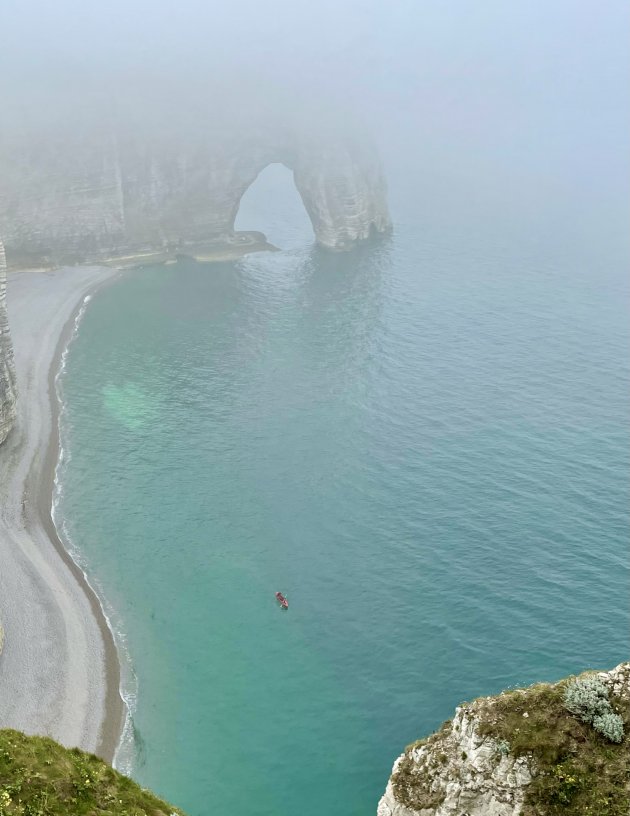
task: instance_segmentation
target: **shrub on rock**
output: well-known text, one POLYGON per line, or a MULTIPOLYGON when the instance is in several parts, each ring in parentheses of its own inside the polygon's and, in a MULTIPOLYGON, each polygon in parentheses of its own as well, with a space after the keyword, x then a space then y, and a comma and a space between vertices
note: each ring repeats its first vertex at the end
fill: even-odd
POLYGON ((564 693, 564 703, 566 708, 585 722, 592 723, 594 718, 610 712, 611 708, 608 698, 608 689, 600 679, 594 676, 587 676, 582 678, 577 678, 569 683, 564 693))
POLYGON ((564 704, 567 710, 579 717, 582 721, 591 724, 595 730, 612 742, 619 743, 623 740, 624 727, 622 718, 613 711, 609 698, 609 691, 607 687, 598 677, 591 675, 575 679, 568 684, 564 693, 564 704))
POLYGON ((621 716, 613 712, 610 712, 594 718, 592 724, 595 730, 602 734, 608 740, 615 743, 622 743, 624 732, 624 725, 621 716))

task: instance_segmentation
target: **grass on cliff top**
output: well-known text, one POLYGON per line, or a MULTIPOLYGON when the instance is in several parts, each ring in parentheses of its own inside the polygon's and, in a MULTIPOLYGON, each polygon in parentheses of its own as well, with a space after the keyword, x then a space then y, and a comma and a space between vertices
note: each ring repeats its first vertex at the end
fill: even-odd
MULTIPOLYGON (((464 704, 479 718, 478 735, 497 740, 497 763, 501 759, 499 745, 506 742, 512 756, 531 756, 537 770, 526 790, 522 816, 630 816, 630 702, 610 696, 612 707, 624 720, 625 737, 621 744, 612 744, 591 727, 566 711, 563 702, 563 695, 568 679, 555 685, 541 684, 464 704)), ((413 810, 437 808, 446 797, 443 788, 432 790, 431 785, 443 765, 453 758, 447 752, 452 749, 446 741, 450 734, 451 722, 447 721, 432 735, 408 746, 392 778, 395 797, 400 803, 413 810), (425 764, 419 765, 412 757, 412 750, 426 745, 425 764)))
POLYGON ((15 730, 0 730, 0 816, 172 816, 183 816, 183 812, 163 801, 113 769, 95 756, 76 749, 67 749, 48 738, 27 736, 15 730))
POLYGON ((498 697, 477 702, 481 719, 480 735, 506 741, 509 745, 511 754, 517 756, 532 755, 538 771, 527 788, 523 816, 628 816, 630 809, 630 703, 611 696, 612 707, 624 720, 625 737, 621 744, 611 743, 593 729, 565 710, 563 696, 567 680, 554 685, 541 684, 522 690, 506 692, 498 697))

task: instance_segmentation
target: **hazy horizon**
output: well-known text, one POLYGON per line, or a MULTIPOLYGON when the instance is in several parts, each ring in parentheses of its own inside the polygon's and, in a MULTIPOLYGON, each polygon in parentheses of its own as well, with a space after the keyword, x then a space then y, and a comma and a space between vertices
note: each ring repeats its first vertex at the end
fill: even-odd
POLYGON ((591 138, 603 138, 606 128, 615 125, 627 141, 630 93, 626 79, 630 62, 627 35, 630 25, 630 6, 617 0, 602 7, 592 2, 486 2, 482 4, 403 1, 397 3, 324 0, 317 4, 276 0, 262 4, 250 0, 210 5, 193 0, 151 3, 146 0, 87 5, 71 0, 51 4, 38 0, 27 4, 4 0, 0 13, 3 42, 0 76, 6 98, 10 91, 24 103, 51 94, 79 95, 89 105, 89 94, 134 95, 179 100, 192 90, 190 101, 203 110, 202 89, 210 89, 209 97, 228 97, 231 89, 248 100, 267 94, 284 105, 304 94, 341 110, 351 107, 368 118, 378 112, 395 117, 394 127, 415 123, 443 134, 447 129, 464 128, 473 141, 491 124, 504 126, 504 138, 514 138, 514 129, 531 127, 535 116, 543 138, 559 126, 587 126, 591 138))

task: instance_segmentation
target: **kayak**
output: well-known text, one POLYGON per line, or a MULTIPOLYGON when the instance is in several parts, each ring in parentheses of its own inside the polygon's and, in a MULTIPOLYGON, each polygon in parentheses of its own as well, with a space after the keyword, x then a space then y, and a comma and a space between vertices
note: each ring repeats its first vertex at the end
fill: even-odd
POLYGON ((289 603, 288 605, 288 600, 284 597, 282 593, 276 591, 275 596, 278 601, 283 609, 288 609, 289 603))

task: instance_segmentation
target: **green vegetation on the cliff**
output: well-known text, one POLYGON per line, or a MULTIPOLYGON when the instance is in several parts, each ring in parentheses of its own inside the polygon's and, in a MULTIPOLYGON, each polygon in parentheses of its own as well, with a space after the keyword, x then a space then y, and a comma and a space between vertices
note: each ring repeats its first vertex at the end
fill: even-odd
POLYGON ((552 684, 539 684, 464 703, 456 709, 455 716, 432 735, 409 746, 395 764, 390 781, 379 808, 379 816, 390 816, 400 804, 411 813, 438 816, 457 813, 481 816, 491 813, 506 816, 630 816, 630 663, 623 663, 608 672, 590 672, 552 684))
MULTIPOLYGON (((630 753, 627 736, 618 744, 605 737, 590 724, 566 709, 566 689, 573 680, 566 680, 554 685, 540 684, 525 689, 506 692, 496 698, 489 698, 480 712, 479 735, 495 738, 499 744, 508 746, 511 755, 531 757, 536 770, 527 789, 522 816, 627 816, 630 811, 630 753)), ((611 708, 624 721, 626 734, 630 727, 630 700, 610 695, 611 708)))
POLYGON ((42 737, 28 737, 16 730, 0 730, 0 816, 116 816, 183 816, 183 812, 165 802, 116 771, 95 756, 76 749, 67 749, 50 739, 42 737))

